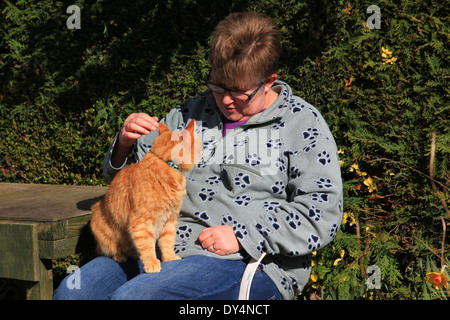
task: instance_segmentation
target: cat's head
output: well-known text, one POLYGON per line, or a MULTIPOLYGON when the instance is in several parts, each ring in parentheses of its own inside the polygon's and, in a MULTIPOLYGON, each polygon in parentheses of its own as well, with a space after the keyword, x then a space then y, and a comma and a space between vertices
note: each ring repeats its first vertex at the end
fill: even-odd
POLYGON ((196 165, 200 159, 202 152, 202 142, 195 132, 195 119, 192 119, 188 126, 182 130, 173 132, 163 123, 159 124, 158 129, 159 137, 156 138, 153 144, 151 151, 160 158, 165 161, 172 161, 183 171, 188 171, 196 165))

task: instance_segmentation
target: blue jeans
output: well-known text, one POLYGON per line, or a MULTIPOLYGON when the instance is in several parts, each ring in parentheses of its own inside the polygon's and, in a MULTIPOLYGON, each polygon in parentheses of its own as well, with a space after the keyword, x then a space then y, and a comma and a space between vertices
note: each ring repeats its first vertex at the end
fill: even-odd
MULTIPOLYGON (((99 257, 80 268, 77 275, 73 274, 66 277, 55 292, 53 299, 58 300, 106 300, 111 299, 126 300, 237 300, 242 275, 247 264, 243 261, 233 261, 198 255, 184 258, 184 259, 161 263, 161 272, 149 274, 143 272, 143 267, 141 261, 129 260, 124 263, 118 263, 111 258, 99 257), (78 275, 78 280, 73 278, 78 275)), ((264 272, 258 270, 253 279, 250 294, 251 300, 281 299, 281 295, 272 281, 264 272)))

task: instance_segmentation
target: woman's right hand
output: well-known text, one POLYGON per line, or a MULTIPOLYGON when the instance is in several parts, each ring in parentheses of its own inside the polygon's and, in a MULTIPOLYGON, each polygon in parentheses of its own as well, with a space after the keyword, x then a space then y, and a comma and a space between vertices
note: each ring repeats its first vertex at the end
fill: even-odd
POLYGON ((119 143, 122 147, 126 148, 130 148, 134 143, 138 139, 143 135, 148 135, 152 131, 156 131, 158 124, 158 117, 152 117, 147 114, 143 113, 133 113, 125 120, 119 135, 119 143))
POLYGON ((150 131, 155 131, 158 126, 158 117, 152 117, 144 113, 133 113, 126 119, 119 134, 118 139, 113 150, 111 157, 111 164, 114 168, 118 168, 122 167, 135 141, 141 137, 142 135, 146 135, 150 133, 150 131))

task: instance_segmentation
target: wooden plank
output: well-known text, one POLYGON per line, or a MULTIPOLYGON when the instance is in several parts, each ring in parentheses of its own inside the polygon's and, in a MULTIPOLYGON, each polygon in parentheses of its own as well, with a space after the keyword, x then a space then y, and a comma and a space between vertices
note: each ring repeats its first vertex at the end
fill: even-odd
POLYGON ((37 222, 54 222, 80 216, 90 212, 92 206, 96 201, 100 200, 107 191, 107 187, 83 186, 47 185, 39 184, 0 183, 0 220, 28 221, 37 222))
POLYGON ((38 222, 38 236, 39 240, 56 240, 73 237, 75 236, 79 236, 81 229, 83 229, 90 220, 91 216, 91 213, 83 213, 78 216, 59 221, 51 222, 38 222))
POLYGON ((52 260, 39 260, 39 264, 40 280, 37 282, 23 282, 23 287, 25 288, 26 300, 51 300, 53 295, 53 283, 52 264, 52 260))
POLYGON ((89 222, 91 218, 91 213, 82 216, 78 216, 78 217, 67 220, 67 223, 65 227, 65 237, 79 236, 81 231, 84 229, 89 222))
POLYGON ((76 246, 77 248, 78 236, 69 238, 52 241, 43 240, 39 240, 39 257, 43 259, 55 259, 68 256, 77 253, 76 246))
POLYGON ((31 281, 38 281, 40 273, 39 264, 39 254, 37 232, 36 224, 32 223, 0 223, 0 277, 31 281))

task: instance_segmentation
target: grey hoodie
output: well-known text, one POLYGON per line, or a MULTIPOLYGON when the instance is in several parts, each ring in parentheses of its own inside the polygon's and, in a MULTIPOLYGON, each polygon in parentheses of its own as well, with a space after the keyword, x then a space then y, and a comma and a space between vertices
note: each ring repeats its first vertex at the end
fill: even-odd
MULTIPOLYGON (((262 112, 252 117, 246 124, 238 126, 223 136, 223 120, 210 90, 196 98, 188 99, 177 108, 170 111, 162 121, 172 130, 184 128, 192 119, 196 120, 196 132, 200 135, 203 145, 202 159, 196 167, 186 174, 186 185, 187 193, 184 199, 177 228, 176 253, 183 257, 194 255, 205 255, 226 259, 259 258, 263 252, 267 254, 259 266, 273 281, 284 299, 291 299, 301 291, 309 279, 311 267, 311 253, 323 247, 331 241, 337 233, 341 222, 343 209, 342 184, 337 149, 334 139, 326 123, 316 108, 293 94, 290 87, 285 82, 277 81, 272 89, 280 95, 274 103, 262 112), (226 256, 220 256, 203 249, 197 239, 203 229, 217 225, 232 225, 243 251, 226 256)), ((138 161, 150 150, 157 133, 153 132, 138 139, 133 150, 121 168, 138 161)), ((111 166, 110 155, 114 146, 115 140, 104 160, 104 172, 110 182, 118 170, 111 166)))

